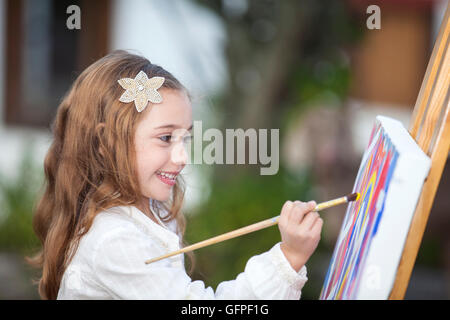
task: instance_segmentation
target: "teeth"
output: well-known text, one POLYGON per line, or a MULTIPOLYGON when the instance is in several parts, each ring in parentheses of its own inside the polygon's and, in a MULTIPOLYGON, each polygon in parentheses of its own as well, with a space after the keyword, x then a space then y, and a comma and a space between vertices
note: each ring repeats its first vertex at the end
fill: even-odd
POLYGON ((174 180, 176 176, 176 175, 164 173, 164 172, 159 171, 158 174, 164 177, 174 180))

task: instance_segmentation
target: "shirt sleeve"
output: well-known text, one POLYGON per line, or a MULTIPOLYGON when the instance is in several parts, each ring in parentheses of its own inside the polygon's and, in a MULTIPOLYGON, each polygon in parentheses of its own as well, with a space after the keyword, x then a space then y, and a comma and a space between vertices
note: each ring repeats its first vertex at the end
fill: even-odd
POLYGON ((148 264, 144 260, 164 254, 167 250, 158 241, 151 239, 146 235, 123 228, 112 230, 99 241, 93 251, 93 266, 95 278, 99 285, 115 299, 245 299, 253 300, 258 299, 300 299, 302 288, 307 280, 305 265, 297 272, 291 267, 280 248, 280 242, 276 244, 268 251, 250 258, 245 267, 244 271, 238 275, 236 279, 222 282, 218 286, 215 292, 211 287, 206 287, 203 281, 197 280, 193 281, 186 272, 183 264, 182 254, 148 264))

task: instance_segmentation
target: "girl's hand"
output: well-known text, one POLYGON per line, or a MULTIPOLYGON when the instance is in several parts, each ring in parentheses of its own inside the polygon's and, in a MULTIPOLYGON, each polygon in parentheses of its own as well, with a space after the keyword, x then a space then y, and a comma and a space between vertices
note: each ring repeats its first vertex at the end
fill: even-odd
POLYGON ((282 208, 278 224, 282 238, 281 249, 287 259, 293 268, 298 272, 305 264, 316 248, 320 239, 323 221, 317 212, 311 211, 316 207, 316 202, 312 201, 307 203, 299 201, 286 201, 282 208))

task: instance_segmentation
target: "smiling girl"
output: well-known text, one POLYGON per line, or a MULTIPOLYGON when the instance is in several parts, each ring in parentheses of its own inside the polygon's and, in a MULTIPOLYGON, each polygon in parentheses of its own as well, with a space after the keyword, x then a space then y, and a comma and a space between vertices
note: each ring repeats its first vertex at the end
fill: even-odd
POLYGON ((317 246, 322 228, 322 220, 314 210, 315 202, 286 201, 281 210, 279 224, 282 241, 276 244, 268 251, 250 258, 243 271, 236 279, 220 283, 215 292, 201 281, 193 281, 186 273, 183 254, 146 265, 143 261, 179 249, 183 244, 185 220, 181 211, 184 194, 182 171, 188 160, 185 144, 192 128, 192 108, 188 92, 172 74, 142 57, 123 51, 115 51, 94 63, 81 73, 59 106, 52 128, 54 137, 44 163, 46 181, 45 190, 36 207, 33 223, 34 229, 42 244, 42 250, 29 261, 43 269, 39 283, 39 294, 45 299, 299 299, 303 285, 307 281, 305 264, 317 246))

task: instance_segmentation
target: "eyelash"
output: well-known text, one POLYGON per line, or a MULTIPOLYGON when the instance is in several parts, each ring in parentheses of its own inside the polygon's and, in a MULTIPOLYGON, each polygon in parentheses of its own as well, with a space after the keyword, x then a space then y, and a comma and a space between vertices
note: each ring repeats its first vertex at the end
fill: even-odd
MULTIPOLYGON (((173 136, 169 135, 165 135, 158 138, 160 139, 160 140, 166 143, 169 143, 169 141, 166 141, 161 138, 168 137, 172 138, 171 137, 173 136)), ((192 135, 190 135, 185 137, 184 136, 185 143, 186 141, 187 140, 192 140, 192 135)))
POLYGON ((167 137, 173 137, 170 135, 167 135, 159 137, 160 140, 166 143, 170 143, 169 142, 162 139, 162 138, 167 137))

